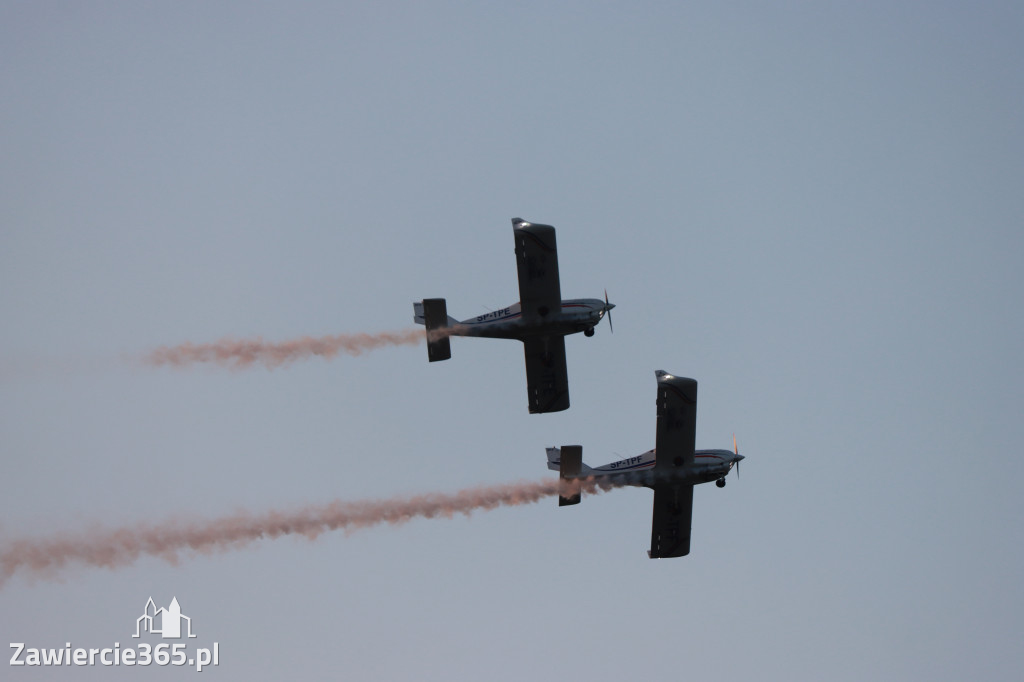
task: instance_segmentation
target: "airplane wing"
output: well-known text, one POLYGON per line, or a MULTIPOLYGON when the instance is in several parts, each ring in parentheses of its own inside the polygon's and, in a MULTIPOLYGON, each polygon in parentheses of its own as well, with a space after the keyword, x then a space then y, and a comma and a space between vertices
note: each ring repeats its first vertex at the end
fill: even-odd
POLYGON ((691 530, 693 491, 693 485, 688 483, 654 484, 654 496, 651 547, 647 555, 651 558, 665 558, 685 556, 689 553, 691 530))
POLYGON ((530 413, 541 413, 562 411, 569 408, 569 399, 565 344, 563 336, 548 336, 544 337, 530 337, 523 339, 530 413))
POLYGON ((694 464, 697 393, 697 382, 692 379, 674 376, 658 370, 657 421, 654 481, 650 486, 654 489, 651 548, 648 554, 650 558, 685 557, 689 552, 692 513, 693 483, 681 479, 681 475, 694 464))
POLYGON ((692 379, 674 376, 660 370, 656 373, 658 382, 657 405, 656 452, 655 474, 659 478, 669 477, 678 470, 692 467, 694 462, 697 392, 697 382, 692 379))
POLYGON ((533 224, 516 217, 513 221, 519 285, 523 320, 529 322, 540 321, 551 313, 561 313, 561 297, 555 233, 555 228, 549 225, 533 224))

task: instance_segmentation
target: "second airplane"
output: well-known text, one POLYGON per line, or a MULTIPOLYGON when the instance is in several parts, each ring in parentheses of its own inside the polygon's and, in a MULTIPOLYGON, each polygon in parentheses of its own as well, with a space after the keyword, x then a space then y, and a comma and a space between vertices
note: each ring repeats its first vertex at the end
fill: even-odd
POLYGON ((551 225, 534 224, 518 218, 513 218, 520 297, 520 301, 506 308, 461 321, 447 315, 446 299, 436 298, 414 303, 414 321, 426 327, 429 362, 441 361, 451 358, 450 336, 471 336, 517 339, 524 343, 524 349, 530 413, 545 413, 566 410, 570 405, 564 336, 580 332, 593 337, 595 327, 614 306, 608 301, 606 292, 604 299, 561 299, 555 230, 551 225))

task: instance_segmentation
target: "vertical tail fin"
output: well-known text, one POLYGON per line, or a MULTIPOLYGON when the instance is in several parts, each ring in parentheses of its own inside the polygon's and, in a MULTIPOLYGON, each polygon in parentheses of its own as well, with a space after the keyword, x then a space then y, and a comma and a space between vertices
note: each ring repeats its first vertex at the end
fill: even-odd
MULTIPOLYGON (((560 448, 560 462, 559 469, 561 481, 575 478, 579 476, 582 466, 582 446, 576 445, 567 445, 560 448)), ((578 504, 581 500, 581 492, 575 494, 567 497, 559 495, 559 506, 565 506, 578 504)))
POLYGON ((550 447, 546 449, 549 470, 558 471, 560 470, 560 450, 556 447, 550 447))

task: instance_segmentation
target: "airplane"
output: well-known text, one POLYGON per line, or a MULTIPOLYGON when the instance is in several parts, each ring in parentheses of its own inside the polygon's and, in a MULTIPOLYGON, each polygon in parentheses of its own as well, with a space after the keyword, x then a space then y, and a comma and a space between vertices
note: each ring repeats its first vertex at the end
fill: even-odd
MULTIPOLYGON (((738 453, 735 437, 733 451, 720 449, 695 450, 697 382, 691 378, 680 378, 658 369, 656 447, 640 455, 593 468, 582 463, 582 447, 577 445, 547 448, 548 468, 558 471, 561 480, 607 478, 612 484, 649 487, 654 490, 651 548, 648 553, 649 558, 681 557, 689 554, 694 485, 712 481, 720 488, 725 486, 727 474, 735 467, 739 476, 739 462, 745 458, 738 453)), ((559 496, 559 506, 579 504, 581 493, 559 496)))
POLYGON ((428 358, 431 363, 451 358, 450 336, 460 336, 517 339, 524 343, 524 349, 530 413, 546 413, 569 409, 568 380, 564 336, 582 331, 588 337, 593 336, 595 327, 607 313, 611 329, 610 312, 616 305, 609 303, 606 290, 604 299, 561 299, 555 232, 554 227, 512 218, 521 301, 502 309, 461 321, 448 316, 445 298, 433 298, 414 303, 414 321, 426 327, 428 358))

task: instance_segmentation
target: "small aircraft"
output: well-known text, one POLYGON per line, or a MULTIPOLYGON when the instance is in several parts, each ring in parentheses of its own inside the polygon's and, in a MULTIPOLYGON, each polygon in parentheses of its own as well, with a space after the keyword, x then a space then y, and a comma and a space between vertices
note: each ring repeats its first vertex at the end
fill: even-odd
POLYGON ((517 339, 524 343, 524 348, 530 413, 545 413, 566 410, 569 406, 568 380, 564 336, 582 331, 588 337, 594 336, 595 328, 607 312, 611 329, 610 312, 615 306, 606 299, 561 299, 555 232, 553 226, 531 223, 519 218, 512 218, 521 301, 505 308, 462 321, 448 316, 445 298, 433 298, 414 303, 414 322, 426 326, 428 358, 431 363, 451 358, 450 336, 460 336, 517 339))
MULTIPOLYGON (((648 554, 650 558, 680 557, 689 554, 694 485, 714 481, 720 488, 725 486, 725 478, 734 465, 739 475, 739 462, 745 457, 738 453, 735 438, 733 451, 719 449, 695 450, 697 382, 693 379, 677 377, 660 370, 656 374, 658 382, 656 448, 640 455, 593 468, 582 463, 582 447, 577 445, 558 448, 547 448, 548 468, 558 471, 562 480, 612 477, 616 484, 650 487, 654 492, 651 548, 648 554)), ((559 497, 559 506, 579 504, 581 494, 559 497)))

